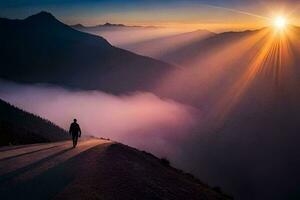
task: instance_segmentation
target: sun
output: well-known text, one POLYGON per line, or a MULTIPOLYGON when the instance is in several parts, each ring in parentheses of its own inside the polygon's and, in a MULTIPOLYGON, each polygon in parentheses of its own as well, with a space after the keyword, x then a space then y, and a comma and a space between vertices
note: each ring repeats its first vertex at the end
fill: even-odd
POLYGON ((287 21, 285 17, 281 16, 277 16, 276 18, 275 16, 273 23, 275 28, 279 30, 283 30, 286 26, 287 25, 287 21))

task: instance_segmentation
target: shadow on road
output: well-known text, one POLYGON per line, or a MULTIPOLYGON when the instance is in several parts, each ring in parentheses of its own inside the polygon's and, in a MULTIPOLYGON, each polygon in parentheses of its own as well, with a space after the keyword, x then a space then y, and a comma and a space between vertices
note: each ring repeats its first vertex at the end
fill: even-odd
POLYGON ((18 176, 26 172, 33 170, 41 165, 46 162, 56 157, 69 151, 76 150, 76 147, 75 149, 71 147, 63 150, 46 158, 10 173, 4 175, 0 177, 0 199, 29 199, 33 200, 42 199, 52 199, 69 184, 76 178, 82 169, 85 157, 95 148, 100 145, 97 145, 63 162, 47 170, 41 174, 31 178, 25 181, 20 182, 13 181, 14 177, 18 176))
POLYGON ((12 159, 26 155, 42 151, 47 150, 61 146, 63 146, 63 144, 59 144, 61 145, 57 145, 49 147, 43 148, 36 150, 35 150, 28 152, 12 156, 1 159, 0 158, 0 162, 3 161, 12 159))

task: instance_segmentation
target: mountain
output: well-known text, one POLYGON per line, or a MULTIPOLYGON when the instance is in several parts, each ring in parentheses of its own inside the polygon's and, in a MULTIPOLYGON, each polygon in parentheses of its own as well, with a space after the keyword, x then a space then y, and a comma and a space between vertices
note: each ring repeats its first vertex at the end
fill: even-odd
MULTIPOLYGON (((193 45, 194 42, 198 42, 206 39, 207 38, 215 36, 216 34, 212 32, 205 30, 196 30, 198 31, 186 32, 188 33, 173 34, 169 36, 165 36, 152 39, 134 42, 129 44, 121 45, 120 46, 120 47, 139 54, 163 60, 169 55, 176 54, 178 49, 183 49, 188 46, 193 45)), ((165 60, 172 63, 172 59, 167 59, 165 60)))
POLYGON ((216 34, 211 34, 204 38, 194 39, 193 42, 183 46, 176 48, 174 48, 174 50, 170 52, 165 52, 161 53, 164 54, 159 58, 162 60, 179 65, 183 65, 201 56, 205 57, 208 53, 208 52, 212 52, 232 43, 233 43, 242 39, 250 36, 255 34, 260 30, 254 30, 254 31, 232 32, 227 32, 216 34))
MULTIPOLYGON (((183 49, 183 48, 191 45, 195 42, 199 42, 208 38, 216 35, 215 33, 205 30, 199 30, 188 32, 179 32, 175 30, 170 30, 165 28, 149 26, 145 27, 141 26, 128 26, 121 24, 114 24, 106 23, 106 24, 87 27, 80 24, 72 25, 71 27, 78 30, 96 35, 102 36, 107 39, 113 44, 119 47, 141 55, 148 56, 156 59, 163 60, 170 54, 176 54, 177 50, 183 49)), ((167 62, 173 62, 170 58, 167 62)))
POLYGON ((84 25, 80 24, 76 24, 69 26, 77 30, 82 29, 86 28, 85 27, 84 25))
POLYGON ((74 29, 86 32, 94 32, 111 31, 121 31, 135 29, 144 29, 157 28, 159 27, 151 26, 130 26, 123 24, 115 24, 107 22, 105 24, 101 24, 93 26, 85 26, 81 24, 79 24, 71 25, 70 27, 74 28, 74 29))
POLYGON ((42 12, 22 20, 18 20, 0 19, 0 62, 1 68, 0 77, 9 80, 31 83, 42 82, 75 88, 88 89, 97 89, 114 93, 127 92, 139 90, 148 90, 154 86, 159 79, 175 68, 171 65, 157 60, 142 56, 137 55, 128 51, 114 47, 101 37, 77 31, 62 23, 49 13, 42 12))
POLYGON ((71 26, 73 28, 80 31, 103 37, 111 43, 111 44, 120 48, 124 48, 124 45, 137 42, 138 41, 142 41, 159 37, 170 35, 168 32, 170 32, 163 27, 149 26, 130 26, 122 24, 118 24, 107 23, 94 26, 84 26, 80 24, 78 24, 71 26))
POLYGON ((66 131, 57 126, 49 121, 46 120, 32 114, 19 109, 5 102, 0 99, 0 146, 10 145, 11 144, 15 145, 20 144, 27 144, 45 142, 50 142, 64 140, 68 139, 69 137, 66 131))

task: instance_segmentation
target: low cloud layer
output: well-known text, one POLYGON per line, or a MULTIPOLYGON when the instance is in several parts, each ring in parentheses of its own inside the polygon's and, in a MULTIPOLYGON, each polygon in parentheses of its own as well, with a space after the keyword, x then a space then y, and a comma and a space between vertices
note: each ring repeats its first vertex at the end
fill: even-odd
POLYGON ((197 112, 194 108, 189 107, 170 100, 162 99, 150 93, 134 93, 126 95, 117 96, 97 91, 73 91, 58 87, 42 85, 23 85, 2 81, 0 83, 0 98, 13 104, 25 110, 36 114, 50 120, 67 130, 73 118, 77 118, 82 128, 84 134, 88 134, 96 136, 109 138, 143 149, 150 151, 155 154, 161 156, 170 156, 170 154, 179 153, 181 148, 177 144, 186 138, 188 133, 188 129, 194 124, 194 117, 197 112))

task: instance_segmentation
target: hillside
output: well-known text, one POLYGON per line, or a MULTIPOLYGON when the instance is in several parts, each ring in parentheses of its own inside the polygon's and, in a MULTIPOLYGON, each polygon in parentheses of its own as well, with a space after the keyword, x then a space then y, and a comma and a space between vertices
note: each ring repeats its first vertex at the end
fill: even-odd
POLYGON ((159 58, 162 60, 179 65, 184 65, 196 59, 203 58, 203 59, 211 53, 216 52, 226 46, 241 40, 245 38, 250 37, 260 31, 256 30, 254 31, 232 32, 227 32, 216 34, 212 34, 205 38, 195 38, 192 43, 187 43, 189 44, 176 48, 170 52, 163 52, 163 55, 159 58))
POLYGON ((0 173, 1 177, 0 182, 0 195, 1 199, 18 199, 22 198, 31 199, 110 199, 119 200, 138 199, 151 200, 155 199, 174 200, 188 199, 195 200, 221 200, 232 199, 224 194, 217 188, 213 189, 192 176, 170 166, 164 161, 155 157, 149 153, 143 152, 121 144, 109 141, 96 139, 89 139, 87 140, 80 140, 78 146, 74 149, 70 148, 71 144, 70 142, 39 145, 22 147, 17 149, 2 151, 2 158, 0 161, 0 173), (16 162, 20 165, 11 165, 16 162))
POLYGON ((43 119, 39 117, 21 110, 5 102, 0 99, 0 146, 2 146, 11 144, 15 145, 20 144, 27 144, 45 142, 50 142, 64 140, 69 138, 68 134, 62 129, 49 121, 43 119))
MULTIPOLYGON (((190 32, 175 34, 170 35, 141 41, 134 42, 126 45, 121 45, 120 47, 139 54, 142 55, 149 56, 160 60, 164 60, 164 58, 168 55, 174 54, 176 53, 178 49, 182 49, 193 44, 195 42, 199 42, 208 38, 216 35, 215 33, 205 30, 198 30, 190 32)), ((172 62, 171 58, 170 60, 167 60, 172 62)))
POLYGON ((101 37, 78 31, 62 23, 49 13, 42 12, 22 20, 18 20, 0 19, 0 70, 0 77, 9 80, 30 83, 48 83, 75 88, 88 89, 97 89, 114 93, 127 92, 139 90, 148 90, 154 86, 164 75, 174 69, 174 67, 166 63, 146 57, 140 56, 125 50, 114 47, 101 37))
MULTIPOLYGON (((88 27, 78 24, 71 26, 73 28, 77 30, 96 35, 102 36, 107 39, 113 44, 119 47, 141 55, 148 56, 160 60, 164 60, 172 63, 172 59, 164 59, 171 55, 176 55, 178 51, 201 41, 206 39, 218 35, 214 33, 206 30, 199 30, 188 32, 179 32, 175 30, 171 30, 165 29, 158 27, 148 27, 132 26, 128 26, 121 24, 111 24, 107 23, 102 25, 88 27)), ((174 64, 178 63, 173 62, 174 64)))

